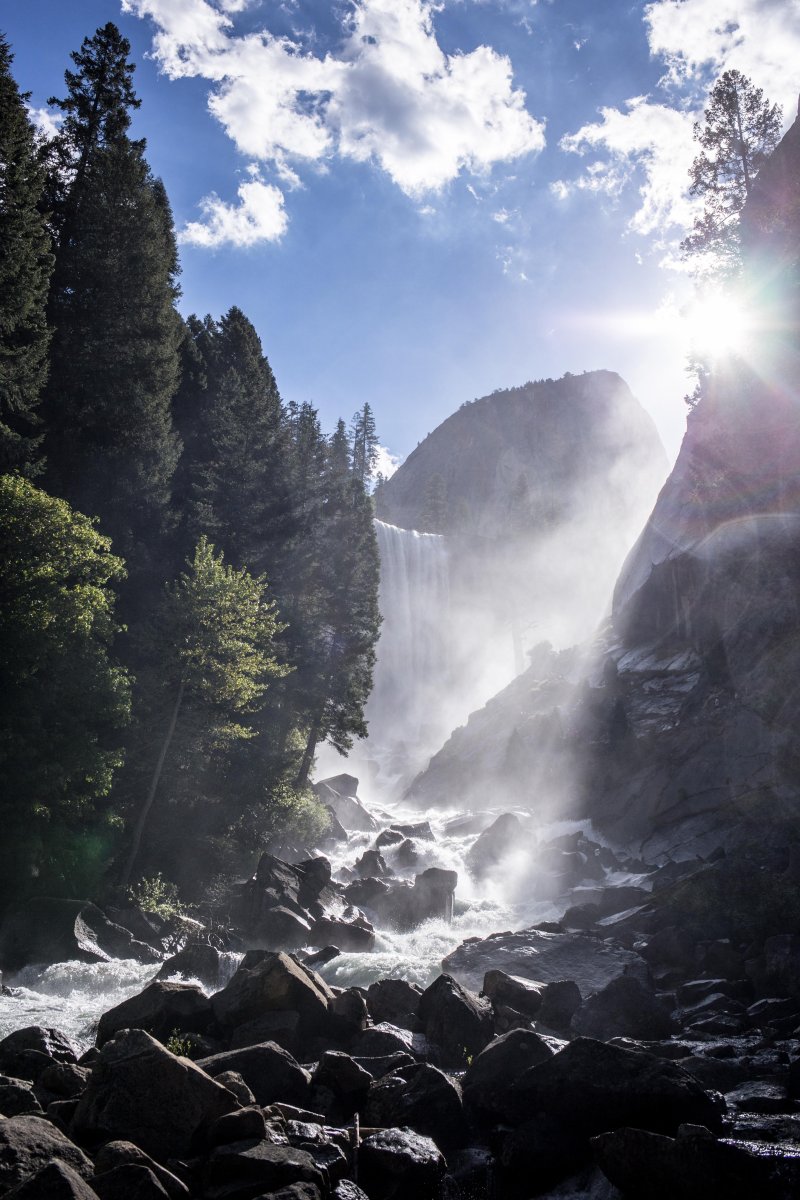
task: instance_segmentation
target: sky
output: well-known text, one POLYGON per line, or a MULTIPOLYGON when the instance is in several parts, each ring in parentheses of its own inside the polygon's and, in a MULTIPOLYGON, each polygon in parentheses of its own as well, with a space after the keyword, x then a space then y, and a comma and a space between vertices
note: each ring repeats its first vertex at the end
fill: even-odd
POLYGON ((0 25, 15 53, 14 74, 41 126, 53 122, 47 99, 63 95, 70 52, 109 19, 129 38, 140 106, 132 135, 147 138, 147 158, 170 195, 180 243, 182 312, 220 316, 235 304, 251 317, 286 401, 315 403, 327 431, 368 401, 374 410, 386 472, 463 402, 530 380, 602 368, 618 371, 654 418, 670 458, 676 454, 685 424, 687 322, 685 316, 691 286, 677 248, 693 217, 687 174, 696 150, 692 132, 713 83, 725 68, 741 70, 783 107, 787 127, 796 114, 800 72, 800 0, 221 0, 3 0, 0 25))

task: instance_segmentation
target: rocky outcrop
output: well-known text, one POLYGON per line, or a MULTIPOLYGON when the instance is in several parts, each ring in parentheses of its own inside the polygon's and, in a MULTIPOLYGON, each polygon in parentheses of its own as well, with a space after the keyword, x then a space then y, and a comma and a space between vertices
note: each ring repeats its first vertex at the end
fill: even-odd
POLYGON ((115 958, 132 958, 144 963, 161 961, 165 955, 133 936, 129 930, 110 920, 96 905, 82 901, 35 896, 22 907, 6 914, 0 927, 0 962, 4 969, 15 970, 29 963, 46 964, 71 960, 86 962, 103 962, 115 958))

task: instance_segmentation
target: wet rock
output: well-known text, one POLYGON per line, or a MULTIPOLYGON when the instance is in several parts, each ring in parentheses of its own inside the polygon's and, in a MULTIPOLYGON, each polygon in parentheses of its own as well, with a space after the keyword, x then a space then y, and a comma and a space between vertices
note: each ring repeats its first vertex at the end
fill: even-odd
POLYGON ((215 1077, 227 1071, 234 1071, 240 1074, 260 1105, 268 1105, 276 1101, 282 1101, 300 1106, 307 1105, 309 1098, 310 1074, 298 1064, 291 1054, 274 1042, 268 1042, 261 1044, 221 1053, 199 1060, 198 1064, 208 1075, 215 1077))
POLYGON ((319 950, 296 956, 306 966, 313 968, 319 965, 323 965, 340 956, 341 950, 335 946, 328 945, 319 950))
POLYGON ((502 1006, 510 1008, 529 1017, 535 1016, 541 1007, 545 985, 537 982, 509 975, 503 971, 495 969, 485 973, 481 994, 491 1001, 494 1007, 502 1006))
POLYGON ((543 1063, 526 1071, 510 1089, 510 1108, 518 1121, 525 1121, 532 1113, 541 1112, 586 1136, 628 1124, 658 1132, 673 1133, 681 1123, 704 1124, 713 1130, 720 1127, 719 1105, 688 1073, 675 1063, 644 1053, 623 1049, 590 1039, 581 1037, 543 1063))
POLYGON ((392 874, 379 850, 371 849, 364 852, 355 862, 355 870, 362 879, 373 877, 379 878, 388 876, 392 874))
POLYGON ((341 774, 318 782, 314 786, 314 790, 322 802, 330 806, 345 829, 351 831, 375 831, 378 827, 378 822, 367 810, 358 798, 357 794, 358 780, 346 774, 341 774))
POLYGON ((369 952, 375 947, 375 933, 373 925, 359 914, 350 919, 336 918, 323 918, 314 922, 306 940, 307 944, 320 947, 333 944, 344 952, 369 952))
POLYGON ((469 1136, 459 1085, 443 1072, 427 1063, 404 1067, 374 1083, 370 1088, 363 1114, 363 1123, 367 1126, 408 1127, 433 1139, 443 1152, 466 1143, 469 1136))
POLYGON ((199 987, 190 984, 156 980, 139 993, 104 1013, 98 1024, 97 1045, 102 1046, 123 1029, 143 1029, 164 1043, 176 1029, 181 1033, 195 1032, 202 1033, 208 1029, 212 1019, 211 1003, 199 987))
POLYGON ((133 1142, 158 1160, 189 1154, 195 1134, 220 1116, 239 1107, 236 1098, 193 1062, 173 1055, 146 1032, 128 1029, 102 1047, 86 1090, 78 1103, 73 1122, 75 1134, 90 1143, 122 1138, 133 1142))
POLYGON ((25 1081, 5 1076, 0 1076, 0 1114, 4 1117, 11 1117, 26 1113, 42 1114, 42 1108, 31 1084, 25 1081))
POLYGON ((474 989, 479 989, 488 970, 497 968, 507 974, 542 982, 571 980, 575 983, 583 997, 599 991, 616 977, 629 974, 648 982, 649 974, 647 965, 639 955, 615 943, 587 934, 578 933, 548 932, 534 928, 515 932, 496 933, 484 939, 466 941, 443 960, 442 967, 465 985, 474 989))
POLYGON ((268 1012, 294 1011, 299 1014, 299 1030, 301 1035, 325 1032, 329 1021, 328 1010, 334 995, 319 975, 298 963, 285 953, 265 954, 263 958, 247 955, 229 984, 211 998, 212 1010, 217 1021, 224 1027, 232 1029, 259 1018, 268 1012))
POLYGON ((725 1094, 725 1101, 729 1108, 737 1111, 768 1115, 795 1112, 796 1105, 789 1095, 786 1087, 776 1082, 755 1081, 742 1084, 725 1094))
POLYGON ((13 1077, 37 1082, 42 1072, 54 1062, 76 1063, 79 1056, 79 1048, 58 1030, 33 1025, 14 1031, 0 1041, 0 1071, 13 1077))
POLYGON ((481 833, 467 854, 466 862, 470 873, 477 878, 487 874, 504 858, 522 845, 526 838, 525 831, 521 821, 515 814, 505 813, 497 817, 488 828, 481 833))
POLYGON ((553 1055, 553 1051, 546 1041, 533 1031, 517 1029, 494 1039, 470 1064, 462 1080, 462 1088, 465 1106, 483 1120, 500 1120, 507 1111, 509 1090, 513 1084, 528 1069, 545 1061, 553 1055))
POLYGON ((379 923, 402 931, 413 928, 427 920, 435 918, 449 921, 452 917, 455 890, 458 878, 457 873, 439 868, 430 868, 416 876, 413 885, 404 880, 392 880, 384 891, 365 902, 368 909, 379 923))
POLYGON ((403 838, 430 841, 435 841, 435 836, 428 820, 420 822, 404 824, 393 824, 389 829, 399 832, 403 838))
POLYGON ((322 838, 322 843, 345 843, 349 840, 347 831, 339 820, 334 809, 328 804, 324 805, 329 819, 329 826, 322 838))
POLYGON ((153 1159, 132 1142, 118 1140, 106 1143, 95 1155, 95 1171, 97 1175, 112 1171, 121 1166, 130 1164, 146 1167, 154 1174, 171 1200, 182 1200, 190 1194, 186 1185, 175 1175, 153 1159))
POLYGON ((365 1192, 350 1180, 342 1180, 336 1186, 333 1192, 333 1200, 369 1200, 365 1192))
POLYGON ((355 880, 344 889, 345 898, 350 904, 360 907, 369 907, 389 892, 390 888, 386 881, 372 876, 355 880))
POLYGON ((232 1113, 226 1114, 215 1121, 209 1128, 205 1136, 206 1143, 211 1147, 247 1140, 276 1140, 268 1137, 267 1123, 264 1111, 261 1107, 251 1104, 232 1113))
POLYGON ((134 938, 128 930, 110 921, 96 905, 80 901, 35 896, 26 902, 24 907, 7 913, 0 926, 0 963, 4 969, 15 970, 32 963, 45 964, 75 960, 86 962, 108 961, 112 958, 131 958, 144 963, 161 961, 163 956, 151 946, 134 938))
POLYGON ((266 1013, 261 1017, 237 1027, 232 1031, 229 1042, 229 1048, 233 1050, 268 1042, 275 1042, 290 1053, 295 1054, 300 1041, 298 1031, 300 1016, 296 1011, 276 1011, 266 1013))
POLYGON ((380 851, 388 847, 399 845, 405 840, 405 835, 395 828, 391 827, 382 831, 375 840, 374 848, 380 851))
POLYGON ((626 1195, 645 1195, 651 1200, 707 1200, 712 1197, 728 1200, 775 1200, 795 1194, 800 1184, 800 1153, 795 1149, 783 1151, 776 1147, 772 1151, 727 1141, 718 1141, 703 1127, 683 1126, 675 1139, 636 1128, 624 1128, 597 1136, 592 1143, 602 1170, 626 1195))
POLYGON ((364 1030, 353 1043, 352 1050, 354 1056, 364 1058, 375 1058, 400 1052, 415 1054, 415 1038, 410 1031, 387 1022, 381 1022, 364 1030))
POLYGON ((422 991, 420 987, 403 979, 383 979, 371 984, 367 990, 367 1004, 371 1017, 376 1023, 385 1021, 406 1028, 412 1028, 411 1023, 417 1012, 422 991))
POLYGON ((90 1069, 76 1064, 53 1062, 43 1070, 39 1078, 39 1087, 54 1095, 68 1099, 76 1097, 85 1089, 90 1073, 90 1069))
POLYGON ((81 1179, 88 1180, 93 1172, 93 1165, 82 1150, 44 1118, 36 1115, 18 1115, 0 1121, 0 1194, 4 1194, 50 1163, 57 1162, 72 1169, 81 1179))
POLYGON ((257 920, 248 921, 248 941, 255 946, 270 950, 292 950, 311 944, 311 922, 307 917, 282 905, 265 908, 257 920))
POLYGON ((76 1170, 64 1163, 57 1160, 42 1167, 10 1191, 3 1193, 11 1200, 98 1200, 98 1194, 76 1170))
POLYGON ((415 1200, 438 1200, 446 1169, 445 1159, 432 1140, 406 1129, 386 1129, 366 1137, 362 1143, 359 1155, 359 1179, 371 1200, 396 1200, 413 1196, 415 1200))
POLYGON ((578 986, 573 980, 552 980, 545 985, 542 997, 542 1004, 537 1014, 536 1021, 542 1026, 559 1032, 568 1030, 572 1019, 581 1004, 581 994, 578 986))
POLYGON ((356 1110, 360 1110, 364 1103, 373 1080, 372 1074, 346 1053, 335 1051, 325 1051, 312 1075, 312 1086, 316 1097, 321 1091, 331 1096, 334 1102, 333 1106, 322 1105, 327 1108, 329 1117, 343 1121, 348 1120, 356 1110))
POLYGON ((214 947, 198 943, 191 943, 165 961, 156 975, 156 980, 168 980, 178 976, 192 980, 197 980, 210 990, 216 990, 221 987, 228 973, 227 966, 228 958, 214 947))
POLYGON ((402 1067, 413 1065, 416 1060, 410 1053, 399 1051, 392 1054, 375 1057, 354 1056, 354 1060, 369 1073, 374 1080, 395 1072, 402 1067))
POLYGON ((367 1027, 369 1015, 366 999, 361 989, 353 987, 345 990, 335 995, 330 1007, 330 1011, 332 1028, 343 1038, 348 1039, 360 1033, 367 1027))
POLYGON ((660 1002, 653 991, 636 978, 623 975, 607 984, 604 989, 585 1000, 572 1019, 571 1025, 574 1033, 604 1041, 621 1036, 654 1040, 668 1037, 676 1030, 677 1026, 670 1013, 660 1002))
POLYGON ((286 1145, 276 1145, 268 1141, 248 1140, 215 1148, 203 1168, 203 1195, 209 1200, 234 1200, 261 1197, 280 1188, 300 1183, 315 1185, 323 1194, 326 1190, 326 1177, 308 1152, 286 1145))
POLYGON ((494 1024, 491 1007, 488 1002, 469 992, 450 976, 445 974, 439 976, 423 993, 419 1000, 418 1017, 428 1039, 440 1049, 444 1064, 464 1067, 472 1056, 479 1054, 493 1038, 494 1024))
POLYGON ((100 1200, 168 1200, 169 1194, 162 1185, 156 1175, 146 1166, 129 1162, 119 1166, 108 1172, 93 1177, 92 1184, 100 1200))

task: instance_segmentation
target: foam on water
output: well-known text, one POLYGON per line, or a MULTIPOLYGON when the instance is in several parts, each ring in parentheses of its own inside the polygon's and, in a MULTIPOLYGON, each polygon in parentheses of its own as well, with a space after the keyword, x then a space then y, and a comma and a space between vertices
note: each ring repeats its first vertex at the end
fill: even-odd
POLYGON ((5 981, 15 994, 0 996, 0 1037, 31 1024, 56 1028, 86 1048, 93 1043, 97 1023, 103 1012, 141 991, 156 974, 159 964, 142 964, 134 960, 113 960, 100 963, 87 963, 71 961, 45 966, 30 965, 15 975, 5 977, 5 981))

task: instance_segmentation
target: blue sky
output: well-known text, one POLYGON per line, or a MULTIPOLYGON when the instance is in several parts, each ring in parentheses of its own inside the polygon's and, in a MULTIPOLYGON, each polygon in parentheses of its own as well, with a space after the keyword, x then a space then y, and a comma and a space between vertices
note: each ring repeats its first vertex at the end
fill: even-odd
POLYGON ((800 0, 410 0, 34 0, 5 5, 0 24, 13 46, 16 78, 45 122, 48 96, 62 94, 70 53, 101 24, 114 19, 131 42, 139 97, 133 133, 147 138, 149 161, 169 192, 181 241, 183 311, 218 315, 237 303, 255 323, 286 400, 315 402, 327 429, 369 400, 383 444, 400 459, 463 401, 532 379, 598 368, 618 370, 654 418, 670 455, 676 452, 684 422, 686 323, 679 317, 690 288, 675 251, 692 213, 684 190, 693 153, 692 126, 716 77, 727 67, 741 69, 794 117, 800 56, 800 0))

